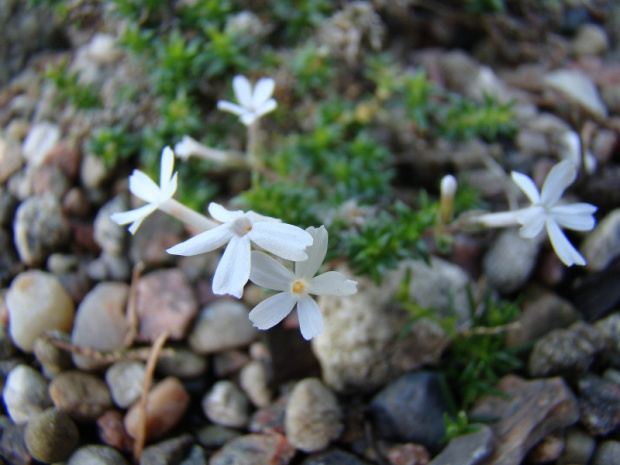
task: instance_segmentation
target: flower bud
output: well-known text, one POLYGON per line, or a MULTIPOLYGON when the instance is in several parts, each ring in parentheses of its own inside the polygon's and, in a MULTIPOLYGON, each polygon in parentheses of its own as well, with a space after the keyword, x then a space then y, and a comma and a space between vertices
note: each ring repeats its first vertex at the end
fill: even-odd
POLYGON ((440 186, 440 196, 439 219, 442 224, 448 223, 452 217, 454 208, 454 199, 457 188, 457 181, 453 175, 447 175, 442 178, 440 186))

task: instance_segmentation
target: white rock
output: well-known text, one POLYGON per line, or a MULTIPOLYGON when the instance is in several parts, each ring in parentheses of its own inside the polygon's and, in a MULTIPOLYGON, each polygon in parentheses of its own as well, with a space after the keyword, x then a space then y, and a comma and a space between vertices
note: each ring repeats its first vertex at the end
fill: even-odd
POLYGON ((9 313, 9 333, 16 345, 26 352, 32 352, 35 339, 47 331, 55 330, 69 332, 73 324, 75 309, 73 302, 68 293, 57 278, 52 274, 37 270, 31 270, 19 274, 12 282, 6 298, 6 302, 9 313))
POLYGON ((587 261, 587 266, 590 271, 599 271, 605 268, 612 259, 620 253, 620 209, 616 209, 606 215, 604 219, 598 224, 594 230, 587 235, 582 245, 581 250, 587 261))
POLYGON ((122 408, 127 408, 137 400, 141 396, 142 388, 145 372, 145 367, 143 363, 139 362, 122 361, 113 364, 106 370, 105 379, 111 393, 112 398, 116 405, 122 408))
POLYGON ((3 392, 3 399, 10 417, 15 424, 22 424, 26 423, 38 415, 46 409, 53 405, 48 393, 48 381, 36 370, 26 365, 19 365, 11 370, 6 380, 3 392))
POLYGON ((55 124, 46 121, 42 121, 34 125, 30 130, 22 145, 23 154, 28 163, 35 166, 40 165, 50 151, 58 142, 61 136, 61 132, 59 126, 55 124))
POLYGON ((11 175, 21 168, 23 163, 20 144, 16 142, 5 138, 0 137, 0 184, 4 184, 11 175))
POLYGON ((215 383, 211 389, 204 397, 202 401, 202 407, 205 414, 213 423, 224 426, 239 428, 245 426, 248 420, 249 401, 245 394, 233 383, 227 380, 223 380, 215 383))
POLYGON ((596 87, 590 78, 581 72, 573 70, 562 69, 545 74, 547 75, 543 76, 543 83, 550 88, 560 92, 575 102, 579 104, 597 116, 604 118, 608 116, 607 109, 601 99, 596 87))
POLYGON ((254 360, 246 364, 242 369, 239 376, 239 380, 241 387, 256 407, 267 407, 271 402, 272 394, 269 385, 269 373, 266 366, 262 361, 254 360))

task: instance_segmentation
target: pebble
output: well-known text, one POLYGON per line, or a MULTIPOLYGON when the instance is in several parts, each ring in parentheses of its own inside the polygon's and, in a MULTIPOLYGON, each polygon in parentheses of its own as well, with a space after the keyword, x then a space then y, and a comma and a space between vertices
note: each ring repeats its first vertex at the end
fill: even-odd
POLYGON ((209 392, 202 398, 202 407, 205 414, 213 423, 224 426, 236 428, 244 427, 247 424, 249 416, 249 401, 247 397, 237 385, 227 380, 222 380, 215 383, 209 392))
MULTIPOLYGON (((468 324, 468 296, 469 278, 462 269, 438 258, 431 258, 430 266, 423 261, 404 261, 397 269, 388 271, 380 287, 361 275, 358 280, 357 293, 346 298, 326 296, 318 298, 319 306, 322 310, 325 328, 323 333, 312 340, 312 348, 321 365, 323 382, 337 391, 371 391, 419 366, 436 364, 450 341, 444 330, 436 323, 427 319, 419 319, 404 336, 400 333, 411 319, 411 314, 394 304, 394 299, 407 273, 411 273, 412 278, 409 284, 409 293, 422 308, 435 308, 439 317, 457 316, 457 328, 468 324)), ((354 274, 345 268, 339 270, 348 277, 354 274)))
POLYGON ((526 459, 527 463, 540 464, 552 462, 556 461, 562 453, 565 447, 564 432, 554 432, 544 438, 529 451, 526 459))
POLYGON ((101 247, 102 251, 113 256, 119 256, 124 254, 128 240, 128 235, 125 227, 117 224, 110 217, 112 214, 129 210, 129 205, 124 196, 117 195, 103 205, 98 211, 94 221, 94 238, 96 243, 101 247))
POLYGON ((199 355, 185 348, 175 347, 173 356, 163 356, 158 359, 157 366, 157 372, 165 376, 174 376, 183 379, 199 378, 205 374, 208 368, 208 359, 204 356, 199 355))
POLYGON ((103 443, 121 451, 133 451, 134 441, 128 434, 125 429, 123 421, 123 413, 117 410, 109 410, 97 419, 97 426, 100 439, 103 443))
POLYGON ((52 406, 52 401, 48 393, 48 381, 36 370, 27 365, 20 364, 11 370, 5 382, 3 390, 3 400, 9 415, 15 424, 25 424, 46 409, 52 406))
POLYGON ((558 459, 557 465, 588 465, 596 447, 596 443, 595 439, 580 428, 570 427, 566 433, 564 450, 558 459))
POLYGON ((3 252, 0 256, 0 285, 6 286, 10 283, 14 276, 18 274, 24 268, 15 249, 12 235, 7 231, 3 229, 0 229, 0 248, 3 252))
POLYGON ((60 374, 53 379, 49 386, 49 393, 56 408, 67 413, 73 418, 78 421, 85 422, 93 422, 107 410, 112 407, 112 399, 107 385, 96 375, 84 372, 72 370, 60 374))
POLYGON ((248 430, 253 433, 270 433, 285 434, 285 414, 290 392, 287 392, 280 396, 276 401, 265 407, 260 408, 251 416, 248 427, 248 430))
POLYGON ((55 166, 50 166, 44 165, 36 168, 31 168, 28 173, 28 178, 31 185, 31 191, 33 195, 42 195, 48 193, 52 195, 60 201, 71 188, 71 183, 64 172, 59 168, 55 166))
POLYGON ((28 451, 35 459, 41 462, 48 463, 60 462, 65 460, 74 452, 78 445, 79 441, 79 432, 77 426, 67 414, 55 408, 51 408, 46 410, 28 422, 25 430, 24 439, 25 444, 28 451))
POLYGON ((178 221, 170 217, 166 214, 160 211, 156 211, 145 219, 138 232, 131 238, 129 250, 129 256, 133 263, 142 262, 149 266, 155 266, 159 267, 167 265, 173 265, 176 261, 176 256, 166 252, 167 249, 183 241, 186 237, 183 225, 178 221))
POLYGON ((601 378, 593 374, 588 373, 578 381, 579 395, 579 405, 581 413, 580 422, 590 434, 603 436, 615 430, 620 424, 620 386, 613 382, 601 378))
POLYGON ((620 313, 616 312, 594 323, 595 328, 599 330, 601 334, 605 337, 607 344, 606 358, 608 359, 611 366, 616 368, 620 368, 620 313))
POLYGON ((0 185, 3 185, 13 173, 17 172, 21 168, 23 164, 21 149, 19 143, 10 138, 5 138, 0 136, 0 185))
POLYGON ((194 439, 191 435, 186 433, 180 436, 169 439, 149 446, 144 449, 140 458, 139 465, 180 465, 181 460, 185 457, 194 443, 194 439))
POLYGON ((0 324, 0 360, 5 360, 10 358, 16 355, 18 351, 17 347, 13 343, 9 335, 8 330, 5 324, 0 324))
MULTIPOLYGON (((72 364, 71 355, 68 351, 61 349, 55 345, 47 338, 37 338, 34 343, 33 348, 34 355, 41 365, 43 369, 43 374, 48 378, 52 378, 64 371, 72 368, 72 364)), ((46 335, 70 344, 70 337, 68 333, 55 330, 46 333, 46 335)))
POLYGON ((208 354, 236 348, 248 346, 258 337, 259 333, 253 326, 248 317, 248 309, 240 302, 228 299, 222 299, 204 307, 200 312, 188 339, 190 347, 198 354, 208 354))
POLYGON ((71 298, 58 279, 52 274, 37 270, 31 270, 19 274, 13 281, 7 295, 6 300, 10 318, 9 331, 11 337, 17 346, 26 352, 32 352, 35 340, 47 331, 57 330, 67 332, 71 330, 75 313, 75 308, 71 298))
POLYGON ((272 393, 269 385, 270 379, 268 370, 264 362, 253 360, 243 367, 239 375, 239 382, 241 387, 247 395, 252 403, 257 407, 266 407, 271 403, 272 393))
POLYGON ((41 165, 54 146, 59 142, 61 135, 60 127, 52 122, 42 121, 32 126, 22 145, 22 150, 24 157, 29 164, 35 166, 41 165))
POLYGON ((120 361, 110 366, 107 370, 105 375, 105 379, 110 391, 113 401, 118 407, 127 408, 141 397, 143 383, 145 372, 145 367, 144 363, 136 361, 120 361))
POLYGON ((196 434, 196 439, 199 444, 208 449, 218 449, 225 445, 228 442, 242 435, 238 430, 218 425, 208 425, 199 429, 196 434))
POLYGON ((480 429, 475 432, 454 438, 447 445, 444 450, 431 461, 429 465, 475 465, 483 463, 486 458, 490 455, 493 449, 493 434, 490 428, 485 425, 480 425, 480 429))
POLYGON ((342 414, 337 398, 330 389, 325 386, 318 378, 307 378, 298 382, 291 393, 287 405, 285 415, 285 430, 288 441, 296 448, 305 452, 317 452, 326 448, 332 440, 338 439, 343 431, 342 414))
POLYGON ((579 418, 579 411, 576 398, 562 378, 539 379, 527 381, 513 375, 506 375, 495 388, 504 395, 491 395, 480 398, 470 413, 470 417, 490 417, 499 419, 490 426, 495 438, 495 448, 484 465, 520 465, 530 448, 552 432, 574 424, 579 418))
POLYGON ((204 449, 198 445, 194 445, 190 450, 189 454, 187 456, 179 465, 207 465, 208 463, 204 449))
POLYGON ((546 87, 558 91, 571 101, 578 104, 600 118, 606 118, 608 114, 607 109, 601 99, 595 85, 589 77, 577 70, 561 69, 547 73, 543 77, 543 83, 546 87))
POLYGON ((339 449, 332 448, 320 453, 309 455, 302 463, 302 465, 368 465, 368 462, 362 460, 354 455, 339 449))
POLYGON ((580 26, 574 39, 572 45, 572 52, 575 56, 580 57, 595 55, 601 55, 607 52, 609 45, 609 39, 605 31, 601 26, 592 23, 588 23, 580 26))
POLYGON ((106 166, 102 157, 91 153, 85 153, 80 168, 80 184, 89 189, 100 189, 107 179, 111 172, 106 166))
POLYGON ((57 198, 48 193, 29 197, 17 208, 13 230, 16 249, 23 263, 30 265, 38 265, 44 263, 49 254, 62 248, 70 238, 70 225, 57 198))
POLYGON ((66 465, 129 465, 126 459, 115 449, 111 447, 99 445, 87 445, 79 448, 73 453, 67 461, 66 465))
POLYGON ((136 338, 137 342, 146 342, 154 340, 161 333, 168 332, 170 340, 177 340, 183 339, 198 310, 198 305, 189 280, 182 270, 175 268, 154 271, 138 279, 137 288, 136 313, 139 321, 138 333, 136 338))
MULTIPOLYGON (((125 309, 129 293, 129 287, 126 283, 114 282, 105 282, 97 285, 88 293, 78 307, 73 330, 71 336, 71 340, 73 344, 92 348, 96 350, 107 351, 123 348, 126 335, 129 329, 125 314, 125 309)), ((73 361, 78 368, 85 369, 96 369, 107 365, 107 363, 73 353, 73 361)))
POLYGON ((599 222, 594 230, 588 234, 583 242, 581 249, 583 255, 587 262, 587 268, 591 271, 600 271, 606 268, 607 266, 614 257, 620 254, 620 209, 615 209, 609 213, 599 222))
POLYGON ((484 257, 483 262, 483 269, 489 285, 503 294, 509 294, 521 288, 528 280, 536 264, 540 245, 540 239, 526 239, 521 237, 517 229, 507 229, 500 233, 484 257))
POLYGON ((126 281, 130 278, 132 270, 130 261, 126 256, 120 255, 113 255, 106 252, 102 252, 99 257, 91 261, 87 264, 86 271, 89 278, 94 281, 103 281, 107 280, 118 281, 126 281))
POLYGON ((391 465, 428 465, 431 459, 428 451, 423 446, 411 443, 406 443, 402 444, 396 444, 392 445, 382 444, 379 445, 385 456, 391 465))
MULTIPOLYGON (((158 383, 152 388, 147 397, 146 418, 146 440, 148 441, 157 439, 163 436, 181 420, 189 404, 190 397, 182 383, 176 378, 172 377, 168 377, 158 383)), ((139 421, 139 403, 135 403, 129 410, 124 420, 124 424, 127 432, 131 437, 135 438, 138 433, 139 421)))
POLYGON ((618 465, 620 462, 620 442, 613 440, 606 440, 601 443, 598 447, 596 453, 592 462, 592 465, 618 465))
POLYGON ((418 371, 403 376, 387 385, 372 398, 369 407, 369 411, 378 437, 403 442, 414 442, 424 446, 433 453, 437 453, 442 448, 441 439, 445 436, 446 432, 443 419, 443 415, 448 409, 446 401, 443 396, 439 377, 436 373, 428 371, 418 371))
POLYGON ((229 442, 212 456, 208 465, 228 465, 232 464, 255 465, 275 464, 282 465, 288 465, 295 454, 295 448, 289 444, 284 436, 275 434, 251 434, 241 436, 229 442))
POLYGON ((25 425, 16 425, 6 416, 0 414, 0 455, 8 464, 15 465, 31 465, 32 459, 25 446, 24 441, 24 435, 25 425))
POLYGON ((213 354, 213 371, 218 378, 226 378, 237 373, 250 361, 250 357, 243 351, 234 349, 230 349, 213 354))
POLYGON ((533 377, 546 377, 558 375, 581 373, 586 372, 593 362, 596 356, 607 348, 607 341, 601 332, 595 327, 583 322, 578 322, 565 329, 558 329, 552 331, 537 341, 530 354, 528 364, 528 372, 533 377))

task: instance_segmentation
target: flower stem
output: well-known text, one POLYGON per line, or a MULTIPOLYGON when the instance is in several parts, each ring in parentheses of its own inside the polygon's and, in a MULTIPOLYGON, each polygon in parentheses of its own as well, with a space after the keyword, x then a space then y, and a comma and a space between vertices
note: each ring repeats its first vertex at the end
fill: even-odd
POLYGON ((251 183, 254 190, 260 190, 260 169, 262 168, 262 164, 259 155, 258 157, 259 139, 259 121, 258 119, 248 126, 248 136, 246 154, 247 161, 251 168, 251 183))
POLYGON ((160 204, 158 208, 163 211, 178 219, 184 223, 197 229, 203 231, 210 229, 219 225, 220 224, 195 211, 184 205, 176 200, 171 198, 160 204))

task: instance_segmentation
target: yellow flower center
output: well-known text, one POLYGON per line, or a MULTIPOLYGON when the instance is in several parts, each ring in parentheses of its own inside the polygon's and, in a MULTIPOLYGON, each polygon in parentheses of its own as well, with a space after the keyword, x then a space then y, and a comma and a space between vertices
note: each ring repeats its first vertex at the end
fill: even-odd
POLYGON ((232 228, 234 233, 239 236, 243 236, 252 230, 252 224, 249 219, 245 218, 246 217, 241 217, 233 222, 232 228))
POLYGON ((305 287, 304 283, 298 280, 293 283, 292 288, 293 293, 300 294, 304 292, 305 291, 305 287))

